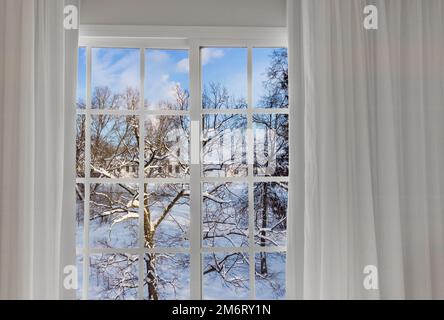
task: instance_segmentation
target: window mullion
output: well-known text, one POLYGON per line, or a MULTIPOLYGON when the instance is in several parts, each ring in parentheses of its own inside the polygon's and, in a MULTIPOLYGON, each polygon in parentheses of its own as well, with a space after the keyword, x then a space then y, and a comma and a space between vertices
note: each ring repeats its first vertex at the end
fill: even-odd
POLYGON ((247 100, 248 104, 247 113, 247 153, 248 175, 248 204, 249 226, 249 245, 248 249, 249 257, 249 279, 250 299, 255 300, 255 263, 254 240, 254 176, 253 169, 254 157, 253 150, 254 152, 253 133, 253 109, 252 102, 253 98, 252 91, 252 81, 253 77, 252 72, 252 49, 250 45, 248 48, 247 71, 247 100))
POLYGON ((144 97, 145 61, 145 50, 142 46, 140 49, 140 93, 139 116, 139 170, 139 175, 138 179, 139 183, 139 231, 139 256, 138 287, 138 298, 142 300, 144 292, 144 245, 145 247, 144 238, 144 194, 145 190, 144 185, 144 139, 145 135, 144 124, 144 97))
POLYGON ((190 44, 189 60, 190 78, 190 112, 191 126, 190 149, 191 153, 190 174, 190 299, 202 299, 202 282, 201 243, 201 192, 200 177, 201 173, 200 158, 200 121, 201 97, 200 74, 200 49, 199 42, 191 39, 190 44))
POLYGON ((91 107, 91 47, 87 46, 86 67, 86 88, 85 133, 85 158, 84 171, 85 181, 84 188, 85 192, 84 209, 83 254, 83 286, 82 299, 88 299, 89 275, 89 231, 90 209, 90 174, 91 144, 90 146, 91 138, 91 113, 90 115, 91 107))

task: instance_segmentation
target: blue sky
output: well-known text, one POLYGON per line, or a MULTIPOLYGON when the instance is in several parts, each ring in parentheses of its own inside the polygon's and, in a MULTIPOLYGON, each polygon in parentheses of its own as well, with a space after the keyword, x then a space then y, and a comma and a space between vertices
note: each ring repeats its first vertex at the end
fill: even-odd
POLYGON ((256 108, 261 97, 264 93, 263 87, 263 83, 267 77, 267 71, 270 66, 271 59, 269 58, 275 49, 273 48, 253 48, 253 65, 252 63, 253 69, 253 106, 256 108))
MULTIPOLYGON (((145 97, 152 106, 163 100, 170 100, 173 96, 173 89, 177 84, 184 89, 189 89, 189 58, 187 50, 173 50, 145 49, 145 97)), ((140 67, 140 56, 139 49, 117 48, 92 48, 92 89, 96 86, 108 86, 114 93, 123 93, 127 86, 139 89, 140 67)), ((203 48, 201 52, 202 70, 202 85, 207 85, 211 82, 220 83, 228 89, 229 93, 237 98, 247 98, 247 48, 203 48)), ((266 78, 266 74, 273 48, 253 48, 253 105, 256 106, 258 101, 263 94, 263 82, 266 78)), ((77 99, 86 100, 86 48, 79 48, 78 73, 78 84, 77 99)))
POLYGON ((187 50, 169 50, 147 49, 145 51, 145 98, 148 102, 150 110, 155 107, 159 101, 174 101, 174 90, 176 86, 180 86, 183 90, 189 90, 189 58, 187 50))
POLYGON ((113 93, 124 93, 127 87, 130 87, 139 90, 140 88, 140 53, 139 49, 121 48, 92 48, 91 53, 91 80, 92 88, 103 86, 108 86, 113 93))
POLYGON ((78 58, 77 89, 77 101, 86 101, 86 48, 82 47, 80 47, 78 51, 78 58))
POLYGON ((247 48, 203 48, 201 52, 202 74, 202 82, 203 86, 208 86, 211 82, 220 83, 227 88, 229 94, 237 98, 242 98, 246 99, 247 95, 247 48))

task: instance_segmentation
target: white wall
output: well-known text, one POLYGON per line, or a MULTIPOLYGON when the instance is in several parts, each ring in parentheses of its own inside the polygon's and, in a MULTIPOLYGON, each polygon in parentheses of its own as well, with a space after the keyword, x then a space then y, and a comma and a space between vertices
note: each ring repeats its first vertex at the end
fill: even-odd
POLYGON ((250 26, 273 27, 286 27, 286 0, 81 0, 81 24, 137 25, 166 25, 189 26, 250 26))

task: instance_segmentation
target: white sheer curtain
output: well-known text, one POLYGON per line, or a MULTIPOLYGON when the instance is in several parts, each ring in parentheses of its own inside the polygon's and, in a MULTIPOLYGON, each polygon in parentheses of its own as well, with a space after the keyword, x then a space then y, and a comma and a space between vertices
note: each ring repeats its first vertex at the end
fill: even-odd
POLYGON ((0 299, 29 299, 72 298, 76 292, 63 290, 63 269, 65 265, 75 264, 74 223, 74 187, 75 99, 75 83, 78 34, 76 30, 65 31, 63 27, 63 15, 64 1, 54 0, 0 0, 0 128, 1 132, 0 173, 0 299))
POLYGON ((292 176, 297 175, 302 179, 292 178, 289 217, 289 237, 287 265, 288 298, 325 299, 374 299, 415 299, 444 298, 444 24, 444 3, 440 0, 390 0, 382 1, 340 0, 288 0, 291 100, 291 124, 300 125, 303 117, 305 133, 293 128, 290 136, 298 145, 293 150, 292 176), (379 30, 365 30, 363 26, 363 8, 368 4, 377 5, 379 16, 379 30), (365 290, 363 268, 368 265, 377 266, 379 275, 379 290, 365 290), (304 134, 305 154, 300 151, 301 138, 294 134, 304 134), (297 201, 302 189, 306 199, 297 201), (305 180, 299 176, 305 171, 305 180), (304 233, 303 240, 297 233, 304 233))

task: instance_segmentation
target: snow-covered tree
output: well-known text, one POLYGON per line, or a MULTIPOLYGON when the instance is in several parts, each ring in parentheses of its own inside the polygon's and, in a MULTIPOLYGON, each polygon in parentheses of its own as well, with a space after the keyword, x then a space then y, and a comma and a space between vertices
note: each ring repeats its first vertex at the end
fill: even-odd
MULTIPOLYGON (((91 146, 90 175, 94 178, 111 178, 109 183, 99 183, 90 185, 90 243, 96 248, 130 248, 139 246, 139 214, 143 212, 143 245, 149 249, 189 246, 189 209, 190 197, 189 186, 185 183, 164 184, 145 183, 141 189, 137 184, 125 183, 115 183, 113 179, 137 178, 140 173, 146 178, 170 178, 187 177, 189 173, 189 157, 190 125, 188 116, 147 116, 144 120, 132 115, 99 114, 91 116, 91 146), (141 167, 139 154, 141 138, 144 144, 144 161, 141 167)), ((205 246, 240 247, 248 245, 248 186, 242 183, 227 182, 223 183, 203 183, 202 188, 202 241, 205 246)), ((240 114, 207 114, 202 118, 203 175, 207 177, 216 176, 228 177, 245 175, 247 168, 246 158, 245 135, 230 136, 230 132, 246 127, 246 117, 240 114), (216 164, 204 161, 229 139, 232 147, 232 156, 216 164)), ((135 297, 137 292, 139 256, 121 253, 113 254, 93 255, 90 259, 92 280, 90 284, 102 298, 119 299, 135 297)), ((259 246, 282 245, 285 239, 286 227, 286 183, 262 182, 254 185, 255 241, 259 246)), ((144 257, 144 291, 148 299, 179 298, 184 289, 183 278, 189 267, 189 254, 171 254, 147 253, 144 257)), ((272 151, 275 163, 266 162, 269 157, 255 157, 255 174, 270 176, 288 176, 288 122, 284 115, 254 115, 253 120, 255 124, 266 129, 267 144, 273 145, 272 151), (267 172, 269 166, 274 169, 267 172)), ((228 286, 239 288, 248 286, 248 279, 235 270, 240 264, 249 265, 248 256, 242 253, 225 254, 217 253, 205 255, 203 274, 216 276, 228 286)), ((260 101, 262 108, 288 107, 286 52, 282 50, 275 50, 265 86, 266 92, 260 101)), ((116 94, 106 87, 97 87, 93 92, 92 109, 119 109, 136 110, 141 104, 139 91, 129 88, 122 94, 116 94)), ((203 108, 224 109, 246 107, 246 102, 241 99, 234 99, 224 87, 213 83, 203 89, 203 108)), ((81 177, 85 164, 85 116, 79 116, 77 122, 77 174, 81 177)), ((268 266, 267 253, 260 253, 259 265, 256 269, 256 275, 268 282, 278 296, 283 289, 268 266)), ((188 110, 189 93, 176 85, 173 101, 159 101, 159 109, 188 110)), ((85 188, 77 187, 77 200, 84 199, 85 188)))

